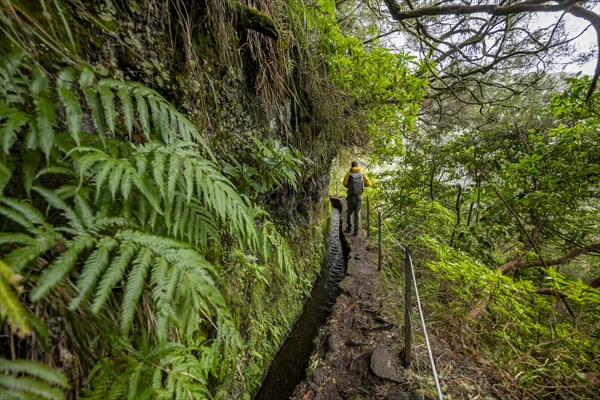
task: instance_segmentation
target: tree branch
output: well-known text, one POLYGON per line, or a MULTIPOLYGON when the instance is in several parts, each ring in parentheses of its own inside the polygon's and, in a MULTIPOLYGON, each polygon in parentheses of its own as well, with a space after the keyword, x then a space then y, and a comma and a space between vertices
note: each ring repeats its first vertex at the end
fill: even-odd
MULTIPOLYGON (((581 255, 594 252, 595 253, 600 253, 600 243, 596 243, 591 245, 579 248, 573 250, 567 254, 559 258, 553 260, 545 261, 546 266, 550 266, 563 264, 571 261, 581 255)), ((512 267, 518 269, 524 268, 539 267, 544 266, 540 261, 533 261, 531 262, 520 262, 512 267)))
MULTIPOLYGON (((485 4, 467 5, 440 5, 415 8, 411 6, 409 10, 403 10, 396 0, 384 0, 393 19, 400 22, 411 19, 417 19, 417 24, 421 24, 417 18, 429 16, 456 15, 469 15, 481 13, 493 16, 504 16, 535 12, 566 12, 578 18, 586 19, 594 27, 597 37, 598 53, 595 71, 590 87, 587 94, 587 101, 589 101, 597 85, 598 80, 600 76, 600 15, 597 14, 577 4, 581 0, 564 0, 555 2, 551 2, 547 0, 527 0, 519 3, 508 5, 485 4)), ((452 30, 457 29, 454 26, 452 30)))

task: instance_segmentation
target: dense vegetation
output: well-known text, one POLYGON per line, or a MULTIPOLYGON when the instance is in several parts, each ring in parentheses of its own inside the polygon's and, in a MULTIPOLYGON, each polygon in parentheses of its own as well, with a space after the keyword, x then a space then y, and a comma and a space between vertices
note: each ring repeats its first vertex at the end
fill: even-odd
POLYGON ((153 0, 83 4, 77 0, 4 1, 0 9, 2 40, 0 44, 0 325, 0 398, 249 398, 299 311, 320 268, 326 219, 324 203, 332 160, 345 149, 380 168, 373 200, 392 212, 386 222, 389 255, 397 251, 393 239, 412 246, 421 270, 429 317, 437 332, 496 363, 506 383, 507 395, 540 398, 591 398, 599 392, 600 247, 600 96, 589 76, 567 76, 526 67, 540 54, 569 44, 561 29, 538 33, 551 36, 547 45, 518 29, 528 18, 461 18, 458 23, 483 23, 479 28, 443 30, 454 25, 429 19, 410 24, 395 2, 182 0, 160 3, 153 0), (483 31, 501 43, 489 65, 474 67, 483 31), (394 21, 415 40, 406 40, 407 48, 391 50, 384 41, 394 21), (409 45, 452 44, 461 51, 445 53, 434 45, 417 59, 409 45))
POLYGON ((524 115, 522 121, 513 118, 488 130, 465 131, 435 137, 420 133, 409 146, 398 167, 379 176, 379 199, 398 212, 388 220, 392 238, 412 245, 420 264, 428 269, 421 282, 427 295, 431 320, 439 331, 475 354, 480 352, 499 366, 509 387, 522 389, 520 396, 541 398, 550 393, 557 398, 594 398, 597 388, 600 308, 598 244, 599 215, 598 188, 600 102, 596 92, 590 104, 584 101, 588 78, 570 78, 563 92, 553 96, 543 115, 524 115))
POLYGON ((172 2, 167 10, 150 0, 117 5, 109 1, 83 7, 79 2, 4 2, 1 9, 3 42, 0 66, 0 161, 1 339, 0 387, 3 398, 167 398, 248 397, 255 390, 275 350, 297 316, 320 267, 323 248, 324 202, 329 166, 338 146, 368 142, 367 127, 380 123, 392 132, 398 109, 405 114, 405 124, 414 124, 415 104, 378 105, 378 99, 391 93, 420 93, 419 79, 412 80, 406 56, 383 50, 373 53, 338 29, 331 3, 324 10, 300 2, 262 3, 250 7, 236 1, 172 2), (372 94, 367 89, 374 75, 382 78, 382 87, 372 94), (406 78, 408 90, 389 84, 406 78), (366 75, 361 65, 379 66, 366 75))

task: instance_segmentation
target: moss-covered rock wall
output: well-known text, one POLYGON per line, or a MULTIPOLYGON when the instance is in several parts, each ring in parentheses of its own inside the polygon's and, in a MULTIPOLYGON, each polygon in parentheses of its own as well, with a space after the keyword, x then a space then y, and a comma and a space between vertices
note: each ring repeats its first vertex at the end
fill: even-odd
MULTIPOLYGON (((346 110, 340 105, 350 103, 328 78, 326 61, 317 44, 321 40, 308 21, 304 2, 253 0, 179 0, 166 2, 153 0, 100 1, 60 0, 49 2, 30 0, 4 2, 0 9, 3 31, 8 37, 0 43, 1 56, 20 50, 48 77, 55 79, 58 72, 69 66, 81 71, 87 64, 98 78, 114 78, 120 81, 139 82, 155 90, 198 127, 215 156, 216 162, 241 194, 267 210, 278 231, 284 233, 290 248, 294 279, 290 280, 281 271, 256 264, 243 268, 253 255, 222 253, 218 247, 207 253, 206 258, 218 268, 218 285, 225 298, 243 342, 235 370, 229 370, 224 379, 216 379, 205 384, 217 398, 248 398, 258 385, 272 357, 298 315, 321 266, 329 205, 325 200, 328 188, 330 164, 340 146, 360 140, 360 135, 348 130, 346 110)), ((47 361, 72 379, 71 397, 80 396, 94 384, 87 377, 93 367, 112 368, 95 364, 98 355, 90 353, 73 371, 66 368, 61 357, 40 354, 38 359, 47 361)), ((84 131, 93 132, 96 117, 84 109, 81 124, 84 131)), ((144 144, 145 138, 134 128, 131 140, 134 144, 144 144)), ((214 329, 207 327, 205 340, 213 340, 214 329)), ((24 352, 30 341, 27 337, 19 342, 24 352)), ((49 324, 61 320, 62 316, 51 316, 49 324)), ((74 316, 61 308, 56 315, 74 316)), ((100 349, 106 363, 111 353, 100 349)), ((51 334, 48 340, 52 345, 58 337, 51 334)), ((48 258, 63 251, 58 246, 48 258)), ((13 229, 12 225, 2 224, 2 229, 13 229)), ((51 184, 57 187, 61 180, 57 178, 51 184)), ((64 345, 65 354, 75 354, 64 345)), ((63 121, 65 116, 58 114, 56 121, 63 121)), ((17 191, 9 191, 10 196, 17 196, 17 191)), ((12 329, 2 321, 4 330, 12 329)))

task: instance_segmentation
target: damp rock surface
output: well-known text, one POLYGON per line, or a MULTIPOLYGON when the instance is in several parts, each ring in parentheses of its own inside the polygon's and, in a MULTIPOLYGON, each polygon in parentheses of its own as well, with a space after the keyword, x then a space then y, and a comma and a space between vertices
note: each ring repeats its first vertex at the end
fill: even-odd
POLYGON ((402 382, 400 359, 398 353, 390 347, 384 346, 380 346, 375 349, 371 355, 370 364, 371 371, 378 377, 396 382, 402 382))

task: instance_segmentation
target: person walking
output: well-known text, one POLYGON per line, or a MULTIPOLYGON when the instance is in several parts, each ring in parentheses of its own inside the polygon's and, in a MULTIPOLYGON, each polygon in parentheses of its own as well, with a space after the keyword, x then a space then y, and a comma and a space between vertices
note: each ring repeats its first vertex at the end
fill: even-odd
POLYGON ((357 161, 352 161, 350 170, 346 174, 343 181, 343 185, 347 188, 347 227, 346 232, 352 232, 352 215, 354 215, 354 236, 357 236, 360 225, 360 213, 362 206, 362 196, 365 187, 370 187, 371 183, 367 176, 363 173, 362 173, 357 161))

